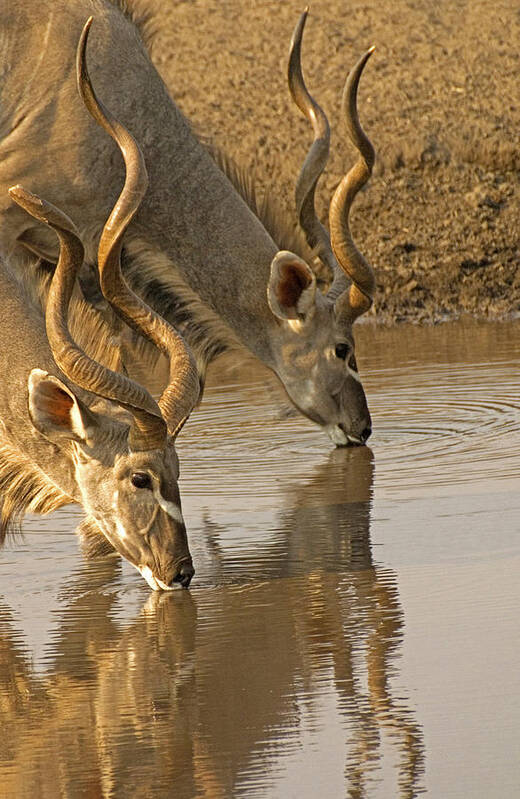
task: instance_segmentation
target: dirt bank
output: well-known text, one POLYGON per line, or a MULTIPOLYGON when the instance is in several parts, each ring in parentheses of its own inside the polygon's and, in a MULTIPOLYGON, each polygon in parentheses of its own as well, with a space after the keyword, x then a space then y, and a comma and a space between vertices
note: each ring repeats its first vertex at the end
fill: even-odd
MULTIPOLYGON (((331 163, 320 185, 319 207, 323 217, 334 186, 352 161, 353 151, 345 141, 339 117, 339 101, 345 73, 366 48, 374 43, 377 49, 363 76, 359 102, 361 119, 377 150, 378 161, 371 183, 356 203, 352 219, 357 242, 377 271, 378 288, 374 313, 382 321, 435 321, 463 313, 496 318, 520 311, 519 237, 520 105, 520 8, 509 0, 365 0, 364 4, 333 0, 316 0, 312 5, 303 48, 304 69, 310 89, 329 115, 333 134, 331 163)), ((291 103, 285 82, 286 56, 292 29, 304 4, 300 2, 247 2, 243 0, 194 0, 186 2, 147 0, 145 5, 153 10, 153 57, 172 94, 197 129, 212 138, 238 160, 254 167, 261 182, 272 182, 285 205, 291 209, 294 181, 311 138, 306 122, 291 103)))

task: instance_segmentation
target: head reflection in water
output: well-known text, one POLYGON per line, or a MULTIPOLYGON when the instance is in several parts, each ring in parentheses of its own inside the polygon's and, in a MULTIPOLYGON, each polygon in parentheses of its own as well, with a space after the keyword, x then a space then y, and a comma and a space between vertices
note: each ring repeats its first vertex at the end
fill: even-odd
POLYGON ((286 494, 286 508, 276 520, 278 546, 255 552, 260 565, 272 561, 269 574, 257 580, 252 559, 244 566, 248 581, 240 582, 240 566, 228 554, 217 524, 204 531, 212 538, 210 571, 219 573, 218 583, 192 593, 152 594, 132 623, 114 622, 121 600, 116 565, 109 561, 89 565, 66 586, 67 601, 44 673, 34 673, 30 654, 21 647, 10 610, 0 608, 2 665, 0 675, 0 703, 9 749, 0 770, 0 777, 7 794, 15 797, 70 795, 96 785, 96 796, 159 796, 212 797, 277 790, 287 762, 296 767, 309 753, 306 747, 324 744, 315 731, 328 726, 344 734, 326 754, 331 768, 320 774, 320 785, 327 795, 344 795, 364 795, 384 756, 393 763, 398 784, 390 795, 415 795, 421 789, 423 769, 423 738, 402 690, 394 697, 388 678, 398 675, 403 619, 394 572, 373 565, 369 536, 373 464, 369 449, 337 450, 313 472, 306 484, 286 494))

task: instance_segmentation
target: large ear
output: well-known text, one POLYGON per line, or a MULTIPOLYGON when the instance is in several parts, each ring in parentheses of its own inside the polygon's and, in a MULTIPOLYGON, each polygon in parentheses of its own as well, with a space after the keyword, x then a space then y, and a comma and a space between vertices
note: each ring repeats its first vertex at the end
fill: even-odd
POLYGON ((61 380, 39 369, 32 369, 28 381, 28 404, 30 417, 36 429, 52 441, 67 439, 79 442, 86 442, 91 439, 98 424, 96 417, 75 395, 61 380))
POLYGON ((303 321, 312 315, 315 305, 316 278, 313 272, 305 262, 293 253, 286 251, 279 251, 271 263, 271 271, 267 291, 270 308, 277 317, 283 320, 295 319, 303 321))

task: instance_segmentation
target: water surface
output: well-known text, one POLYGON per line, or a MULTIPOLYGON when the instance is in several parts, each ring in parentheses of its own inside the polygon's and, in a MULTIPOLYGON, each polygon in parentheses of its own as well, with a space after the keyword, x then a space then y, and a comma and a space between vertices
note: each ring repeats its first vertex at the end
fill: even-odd
POLYGON ((191 590, 153 595, 136 571, 116 559, 83 562, 72 531, 82 516, 70 507, 46 519, 27 519, 24 539, 9 543, 0 555, 0 796, 10 797, 245 797, 252 799, 326 797, 516 797, 520 795, 519 572, 520 568, 518 467, 520 455, 520 408, 518 389, 520 325, 465 323, 428 328, 375 329, 361 324, 358 335, 360 364, 375 424, 369 448, 334 450, 317 428, 291 412, 273 377, 255 363, 223 358, 213 371, 202 406, 193 416, 179 443, 183 504, 196 571, 191 590))

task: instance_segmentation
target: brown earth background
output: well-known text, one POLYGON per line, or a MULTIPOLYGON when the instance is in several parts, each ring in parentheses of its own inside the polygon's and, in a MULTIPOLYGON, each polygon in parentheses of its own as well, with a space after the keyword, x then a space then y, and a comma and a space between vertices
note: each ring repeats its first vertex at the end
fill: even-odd
MULTIPOLYGON (((333 190, 354 159, 354 151, 345 139, 339 111, 345 75, 365 49, 374 44, 377 48, 363 75, 358 100, 361 122, 376 147, 377 161, 372 180, 356 201, 352 214, 352 228, 359 246, 377 271, 377 296, 373 313, 382 321, 438 321, 464 313, 492 318, 520 312, 520 282, 518 245, 520 148, 520 5, 517 1, 463 0, 389 0, 348 3, 343 0, 315 1, 311 7, 303 44, 304 72, 309 89, 328 114, 333 134, 330 163, 319 187, 318 210, 324 220, 333 190)), ((291 102, 286 83, 287 52, 293 28, 303 8, 303 2, 257 2, 242 0, 139 0, 139 5, 151 12, 152 56, 172 94, 197 131, 211 139, 240 163, 253 168, 261 185, 273 187, 284 206, 292 211, 295 180, 312 137, 308 124, 291 102)))

